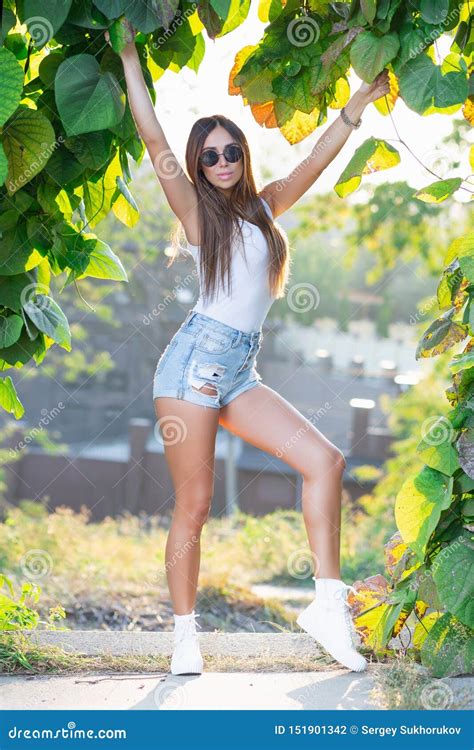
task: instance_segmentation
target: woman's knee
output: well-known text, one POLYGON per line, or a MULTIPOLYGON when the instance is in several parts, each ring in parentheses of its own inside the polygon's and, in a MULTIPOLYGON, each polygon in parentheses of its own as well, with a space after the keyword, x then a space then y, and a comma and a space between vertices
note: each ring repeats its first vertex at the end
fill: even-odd
POLYGON ((340 479, 346 467, 346 460, 342 451, 335 446, 327 447, 325 445, 323 449, 319 448, 317 453, 311 464, 307 466, 307 471, 303 472, 304 478, 310 480, 319 480, 323 477, 333 476, 340 479))
POLYGON ((211 507, 212 498, 212 494, 207 492, 199 493, 194 493, 187 498, 177 497, 173 518, 176 522, 194 529, 201 529, 208 519, 211 507))

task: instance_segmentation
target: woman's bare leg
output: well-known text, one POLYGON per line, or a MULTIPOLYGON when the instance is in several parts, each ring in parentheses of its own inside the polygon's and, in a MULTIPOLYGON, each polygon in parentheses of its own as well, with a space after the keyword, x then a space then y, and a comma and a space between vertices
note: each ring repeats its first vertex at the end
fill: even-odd
POLYGON ((159 397, 154 400, 156 414, 162 432, 166 459, 175 491, 175 505, 166 547, 166 573, 174 614, 181 615, 190 613, 195 605, 200 563, 200 535, 210 510, 214 487, 215 438, 218 426, 219 410, 168 397, 159 397))
POLYGON ((302 509, 304 521, 315 566, 315 577, 340 579, 340 535, 342 479, 345 463, 344 455, 303 415, 279 394, 264 384, 259 385, 240 395, 220 411, 220 423, 228 430, 261 449, 278 457, 303 475, 302 509))

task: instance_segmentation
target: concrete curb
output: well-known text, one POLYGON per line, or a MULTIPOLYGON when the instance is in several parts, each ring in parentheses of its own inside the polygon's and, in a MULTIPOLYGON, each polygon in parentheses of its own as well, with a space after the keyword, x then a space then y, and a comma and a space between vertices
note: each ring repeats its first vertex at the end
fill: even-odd
MULTIPOLYGON (((94 630, 76 631, 23 631, 23 633, 34 643, 40 646, 53 646, 61 648, 67 652, 91 656, 107 653, 114 656, 131 655, 158 655, 171 656, 173 648, 173 632, 101 631, 94 630)), ((216 656, 267 657, 284 658, 290 656, 303 658, 320 657, 325 653, 309 634, 302 633, 235 633, 201 632, 198 628, 200 645, 203 655, 216 656)))

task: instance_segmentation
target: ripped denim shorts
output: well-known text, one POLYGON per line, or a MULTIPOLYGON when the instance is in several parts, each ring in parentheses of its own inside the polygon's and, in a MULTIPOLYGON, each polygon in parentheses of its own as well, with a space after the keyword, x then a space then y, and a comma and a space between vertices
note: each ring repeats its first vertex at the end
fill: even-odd
POLYGON ((182 324, 171 340, 158 361, 153 380, 153 399, 163 396, 181 399, 205 406, 216 408, 221 408, 245 391, 257 385, 262 380, 255 367, 256 357, 260 349, 263 335, 261 331, 244 332, 239 330, 201 313, 191 310, 182 324))

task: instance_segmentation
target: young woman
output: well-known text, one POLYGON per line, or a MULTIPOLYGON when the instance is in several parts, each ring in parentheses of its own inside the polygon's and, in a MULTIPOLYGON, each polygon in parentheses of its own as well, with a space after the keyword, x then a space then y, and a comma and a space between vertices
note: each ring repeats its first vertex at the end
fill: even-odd
POLYGON ((218 424, 264 451, 275 454, 282 445, 291 445, 282 459, 303 475, 302 513, 315 568, 315 600, 296 618, 299 625, 316 639, 337 661, 355 672, 365 669, 366 660, 354 647, 352 639, 353 626, 347 601, 349 586, 340 579, 341 485, 345 462, 342 452, 284 398, 263 383, 254 363, 262 341, 262 325, 273 300, 283 296, 288 276, 289 258, 287 237, 274 220, 298 201, 340 151, 354 127, 358 127, 364 107, 389 92, 388 71, 381 73, 371 86, 363 83, 308 155, 286 178, 271 182, 257 193, 247 141, 240 127, 222 115, 200 118, 192 127, 186 147, 186 175, 171 150, 156 115, 144 80, 131 30, 130 42, 121 54, 133 116, 168 201, 185 232, 189 250, 198 268, 201 295, 161 356, 154 375, 153 398, 159 424, 179 424, 182 439, 165 441, 165 453, 175 492, 175 507, 166 547, 166 572, 174 614, 174 648, 171 664, 172 674, 202 673, 203 665, 196 628, 195 604, 200 562, 200 533, 209 513, 214 486, 214 451, 218 424), (288 439, 297 432, 299 439, 293 442, 288 439))

